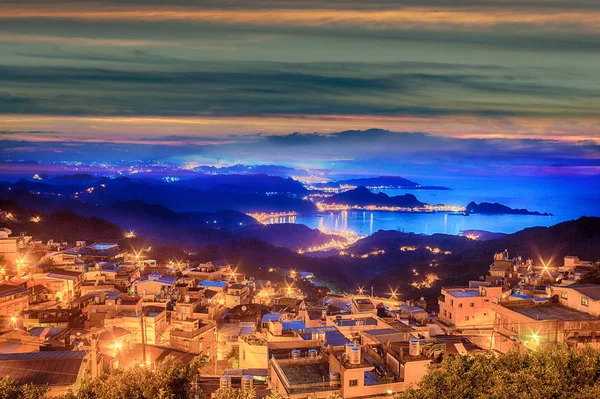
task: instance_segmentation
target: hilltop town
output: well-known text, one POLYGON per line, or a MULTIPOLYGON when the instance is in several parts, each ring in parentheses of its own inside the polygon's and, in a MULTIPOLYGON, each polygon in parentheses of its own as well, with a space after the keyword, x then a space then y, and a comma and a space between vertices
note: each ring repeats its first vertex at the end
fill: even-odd
POLYGON ((219 259, 201 263, 173 260, 161 262, 149 258, 150 248, 142 246, 135 249, 126 245, 138 242, 132 230, 115 242, 41 242, 34 237, 0 229, 0 371, 18 384, 48 386, 51 396, 78 390, 85 382, 118 369, 141 368, 152 370, 172 356, 186 363, 200 355, 205 359, 194 381, 207 398, 220 387, 254 391, 259 398, 272 391, 289 398, 326 398, 336 395, 351 398, 387 396, 405 391, 409 386, 417 386, 431 365, 438 364, 445 354, 506 353, 514 349, 531 352, 560 342, 575 348, 599 345, 600 319, 600 285, 580 283, 586 274, 595 268, 594 263, 571 256, 545 263, 510 255, 508 250, 495 254, 487 275, 460 286, 440 286, 437 307, 420 298, 400 300, 395 290, 385 297, 374 296, 373 289, 364 287, 353 293, 333 294, 309 272, 283 267, 267 267, 255 276, 241 267, 219 259))

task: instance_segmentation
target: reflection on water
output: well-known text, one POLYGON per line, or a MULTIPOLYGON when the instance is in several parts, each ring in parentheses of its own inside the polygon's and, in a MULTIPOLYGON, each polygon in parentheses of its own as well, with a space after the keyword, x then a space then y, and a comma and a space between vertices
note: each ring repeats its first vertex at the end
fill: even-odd
POLYGON ((471 215, 467 217, 458 215, 452 215, 445 213, 414 213, 384 212, 344 211, 310 215, 301 215, 295 218, 295 223, 304 224, 311 228, 315 228, 338 231, 343 230, 350 230, 362 235, 369 235, 379 230, 392 230, 428 234, 440 233, 451 234, 458 234, 465 230, 475 229, 506 233, 511 233, 531 226, 549 226, 561 222, 553 217, 517 215, 471 215))

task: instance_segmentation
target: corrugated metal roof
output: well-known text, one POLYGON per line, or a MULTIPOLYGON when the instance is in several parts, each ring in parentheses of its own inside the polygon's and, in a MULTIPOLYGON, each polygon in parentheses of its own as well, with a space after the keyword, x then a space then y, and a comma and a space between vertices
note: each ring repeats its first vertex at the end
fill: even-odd
POLYGON ((86 351, 51 351, 47 352, 16 353, 10 354, 0 354, 0 375, 4 377, 11 377, 18 385, 23 384, 32 383, 36 385, 63 386, 69 386, 75 383, 81 367, 82 362, 87 353, 86 351))

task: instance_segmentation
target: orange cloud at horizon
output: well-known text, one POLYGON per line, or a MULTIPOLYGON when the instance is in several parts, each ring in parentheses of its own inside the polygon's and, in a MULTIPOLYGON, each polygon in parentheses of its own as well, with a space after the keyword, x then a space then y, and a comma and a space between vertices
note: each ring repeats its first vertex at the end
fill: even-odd
POLYGON ((229 117, 207 117, 109 116, 58 116, 36 115, 2 115, 0 121, 4 131, 4 138, 37 142, 109 142, 127 144, 147 144, 176 145, 189 139, 189 145, 213 145, 232 144, 258 133, 266 135, 287 135, 295 132, 328 134, 345 130, 362 130, 378 128, 399 132, 424 132, 436 136, 456 138, 508 139, 533 138, 574 142, 588 141, 600 144, 598 132, 599 120, 579 120, 575 122, 553 119, 509 117, 446 116, 436 117, 415 117, 328 115, 319 116, 307 115, 229 117), (177 141, 164 140, 165 136, 177 136, 177 141), (233 133, 243 137, 230 137, 233 133))
POLYGON ((553 27, 568 27, 590 32, 600 32, 600 12, 592 10, 536 9, 523 10, 486 8, 478 9, 446 9, 438 7, 407 7, 391 10, 312 9, 270 9, 266 10, 248 9, 208 9, 159 6, 140 8, 117 6, 111 8, 90 4, 75 3, 61 8, 44 6, 40 4, 33 7, 17 5, 4 5, 0 17, 4 19, 56 19, 134 21, 182 21, 263 26, 305 26, 309 27, 358 26, 373 29, 395 29, 407 27, 414 28, 425 24, 430 29, 481 27, 491 27, 501 25, 512 25, 539 26, 547 29, 553 27))

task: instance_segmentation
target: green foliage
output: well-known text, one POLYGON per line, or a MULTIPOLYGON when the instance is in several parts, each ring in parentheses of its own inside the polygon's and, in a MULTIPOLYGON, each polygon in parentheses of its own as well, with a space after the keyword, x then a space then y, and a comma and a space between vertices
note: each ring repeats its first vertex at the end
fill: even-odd
POLYGON ((215 399, 255 399, 256 397, 254 390, 247 391, 245 392, 240 389, 232 388, 219 388, 215 393, 215 399))
POLYGON ((511 398, 528 399, 543 399, 547 398, 564 399, 600 398, 600 353, 590 348, 579 350, 572 350, 560 344, 550 349, 528 353, 521 353, 514 351, 504 355, 479 354, 472 356, 463 356, 453 355, 445 356, 439 367, 433 366, 426 375, 417 389, 413 388, 397 396, 397 399, 432 399, 436 398, 459 399, 507 399, 511 398))
POLYGON ((15 385, 15 381, 8 377, 2 377, 0 380, 0 399, 40 399, 44 398, 48 388, 44 386, 43 387, 35 386, 31 384, 21 385, 15 385))
POLYGON ((600 284, 600 262, 596 262, 592 268, 591 270, 584 274, 579 282, 579 283, 584 284, 600 284))
POLYGON ((87 383, 75 394, 66 395, 61 399, 192 399, 195 393, 193 385, 198 368, 207 363, 207 358, 203 356, 197 356, 188 364, 169 356, 158 365, 156 370, 150 370, 143 368, 133 368, 122 370, 117 370, 110 374, 103 375, 87 383))
POLYGON ((239 346, 234 346, 236 347, 232 347, 231 351, 227 354, 226 359, 232 361, 232 364, 233 368, 239 368, 239 346))

